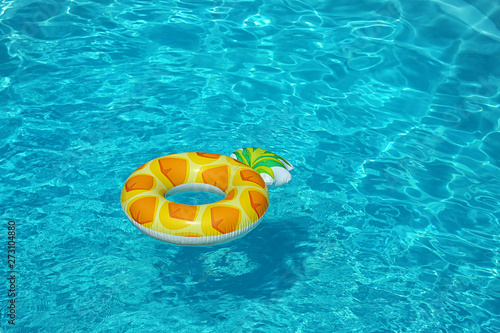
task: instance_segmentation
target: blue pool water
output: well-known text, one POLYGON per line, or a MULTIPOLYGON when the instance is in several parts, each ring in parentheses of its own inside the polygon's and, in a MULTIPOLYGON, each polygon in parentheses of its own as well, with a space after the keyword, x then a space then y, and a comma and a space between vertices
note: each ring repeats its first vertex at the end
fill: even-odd
POLYGON ((500 10, 495 1, 479 0, 328 0, 184 1, 78 0, 3 0, 0 10, 0 187, 3 284, 0 291, 2 332, 500 332, 500 10), (125 218, 118 199, 125 179, 138 165, 157 157, 177 152, 196 151, 226 154, 245 146, 259 146, 288 158, 295 166, 292 183, 271 192, 271 205, 261 225, 242 239, 212 247, 192 248, 170 245, 144 235, 125 218), (8 220, 16 221, 15 297, 9 297, 8 220), (10 301, 15 300, 15 325, 7 323, 10 301))

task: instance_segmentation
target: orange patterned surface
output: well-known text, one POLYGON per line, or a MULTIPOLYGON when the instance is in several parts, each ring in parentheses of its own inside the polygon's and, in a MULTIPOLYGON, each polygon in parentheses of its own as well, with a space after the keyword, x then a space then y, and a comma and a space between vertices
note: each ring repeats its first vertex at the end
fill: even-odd
POLYGON ((266 211, 268 207, 268 199, 263 195, 259 192, 250 190, 248 192, 249 194, 251 206, 253 209, 257 214, 259 218, 263 216, 266 211))
POLYGON ((245 169, 240 171, 240 177, 242 181, 246 182, 250 182, 254 183, 258 185, 262 188, 263 188, 267 187, 264 181, 260 175, 255 171, 253 170, 249 170, 245 169))
POLYGON ((153 222, 156 210, 156 206, 157 198, 153 197, 143 197, 135 201, 130 205, 129 210, 132 217, 137 223, 142 224, 150 222, 153 222))
POLYGON ((148 190, 152 189, 155 182, 153 177, 148 175, 139 175, 129 178, 125 184, 125 188, 127 192, 129 192, 135 190, 148 190))
POLYGON ((186 176, 188 173, 187 165, 187 161, 183 159, 173 158, 162 158, 158 160, 160 167, 161 172, 166 176, 173 185, 173 186, 177 186, 182 184, 186 181, 186 176))
POLYGON ((134 171, 127 180, 123 188, 121 199, 124 210, 131 219, 147 228, 161 233, 185 237, 203 237, 227 234, 249 226, 258 221, 265 213, 269 203, 267 187, 259 174, 249 167, 224 155, 205 153, 185 153, 166 156, 150 161, 134 171), (190 183, 208 184, 217 187, 225 193, 226 197, 220 201, 212 204, 202 205, 186 205, 173 202, 165 198, 165 194, 173 187, 190 183))
POLYGON ((169 202, 168 204, 169 210, 169 215, 173 218, 179 219, 192 222, 195 221, 198 209, 197 206, 193 205, 186 205, 173 202, 169 202))
POLYGON ((196 152, 198 153, 194 153, 197 155, 201 157, 212 159, 217 159, 221 156, 220 154, 208 153, 196 152))
POLYGON ((210 168, 206 170, 201 172, 203 183, 215 186, 225 192, 227 190, 229 183, 229 170, 228 166, 217 166, 219 167, 210 168))
POLYGON ((230 207, 218 206, 210 208, 211 217, 211 221, 212 227, 218 231, 223 234, 235 231, 239 221, 240 214, 240 210, 236 208, 230 207))
POLYGON ((229 191, 227 195, 223 200, 224 201, 229 201, 234 199, 237 194, 237 190, 235 189, 233 189, 229 191))
POLYGON ((188 153, 187 156, 190 160, 191 161, 199 165, 204 165, 212 163, 216 160, 217 160, 222 156, 218 154, 208 153, 202 153, 196 152, 198 153, 188 153))

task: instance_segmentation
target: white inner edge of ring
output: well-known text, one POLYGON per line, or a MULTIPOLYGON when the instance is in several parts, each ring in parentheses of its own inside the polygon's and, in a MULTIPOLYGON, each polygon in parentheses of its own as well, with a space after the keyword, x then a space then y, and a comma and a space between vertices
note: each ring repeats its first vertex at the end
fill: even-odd
POLYGON ((209 184, 195 183, 188 183, 186 184, 182 184, 175 187, 170 190, 165 194, 165 198, 167 198, 176 194, 195 191, 198 192, 207 192, 217 194, 221 196, 225 199, 226 195, 222 190, 215 186, 209 184))

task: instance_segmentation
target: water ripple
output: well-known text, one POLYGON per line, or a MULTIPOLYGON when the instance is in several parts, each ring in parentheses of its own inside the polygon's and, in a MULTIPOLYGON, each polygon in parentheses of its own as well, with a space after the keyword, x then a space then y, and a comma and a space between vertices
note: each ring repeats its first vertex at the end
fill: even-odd
POLYGON ((1 189, 2 217, 18 221, 24 260, 20 261, 22 298, 19 326, 26 331, 144 330, 145 325, 159 332, 167 325, 174 331, 269 332, 477 331, 496 332, 500 330, 499 312, 500 138, 500 85, 498 9, 489 1, 440 0, 423 2, 403 1, 212 1, 190 0, 151 2, 141 0, 107 1, 4 1, 0 13, 0 100, 4 111, 0 117, 1 189), (241 146, 261 146, 289 158, 296 167, 292 183, 272 192, 272 203, 262 225, 246 237, 222 247, 195 249, 171 247, 138 233, 124 218, 117 200, 122 183, 135 166, 162 155, 183 151, 228 153, 241 146))

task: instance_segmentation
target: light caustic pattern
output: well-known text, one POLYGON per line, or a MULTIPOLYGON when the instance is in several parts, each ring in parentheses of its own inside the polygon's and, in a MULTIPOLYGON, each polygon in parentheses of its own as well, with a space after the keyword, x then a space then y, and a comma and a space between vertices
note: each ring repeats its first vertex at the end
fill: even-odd
POLYGON ((258 173, 244 164, 224 155, 205 153, 183 153, 165 156, 155 159, 141 166, 130 175, 122 190, 121 199, 122 207, 129 218, 144 227, 163 234, 185 237, 198 237, 217 236, 234 232, 250 226, 259 221, 266 211, 269 204, 268 190, 266 184, 258 173), (225 193, 225 198, 215 203, 202 205, 187 205, 173 202, 165 198, 166 193, 175 187, 184 184, 206 184, 214 186, 225 193))

